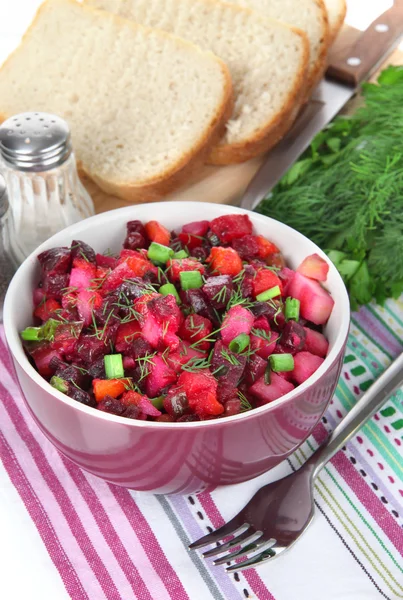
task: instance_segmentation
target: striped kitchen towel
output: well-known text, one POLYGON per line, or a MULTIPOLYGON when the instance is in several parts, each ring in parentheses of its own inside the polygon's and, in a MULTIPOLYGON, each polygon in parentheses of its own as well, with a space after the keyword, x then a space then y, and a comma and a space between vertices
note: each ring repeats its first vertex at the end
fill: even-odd
POLYGON ((354 314, 343 370, 337 392, 327 412, 311 438, 284 464, 253 481, 195 496, 162 497, 133 492, 108 484, 81 470, 57 452, 37 428, 26 409, 13 376, 2 330, 0 337, 0 445, 3 466, 0 470, 0 560, 1 567, 0 597, 9 600, 62 600, 69 598, 76 600, 210 600, 242 600, 249 597, 264 600, 342 600, 403 599, 403 428, 402 391, 389 399, 382 410, 332 461, 318 479, 315 492, 316 515, 313 523, 294 549, 281 558, 258 569, 230 575, 187 550, 187 544, 222 524, 237 512, 260 486, 299 467, 372 382, 402 349, 403 329, 403 302, 388 301, 384 308, 369 306, 354 314))

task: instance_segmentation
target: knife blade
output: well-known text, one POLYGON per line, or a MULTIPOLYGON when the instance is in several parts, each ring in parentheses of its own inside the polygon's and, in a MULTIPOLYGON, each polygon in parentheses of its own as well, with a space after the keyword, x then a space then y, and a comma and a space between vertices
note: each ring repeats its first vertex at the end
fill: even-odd
POLYGON ((317 133, 330 123, 343 107, 357 92, 361 84, 396 45, 403 34, 403 0, 395 0, 394 5, 377 18, 359 37, 354 44, 343 49, 333 56, 326 72, 326 77, 319 84, 309 102, 299 115, 291 129, 270 152, 248 186, 240 204, 242 208, 253 210, 257 205, 271 190, 292 165, 307 148, 317 133))

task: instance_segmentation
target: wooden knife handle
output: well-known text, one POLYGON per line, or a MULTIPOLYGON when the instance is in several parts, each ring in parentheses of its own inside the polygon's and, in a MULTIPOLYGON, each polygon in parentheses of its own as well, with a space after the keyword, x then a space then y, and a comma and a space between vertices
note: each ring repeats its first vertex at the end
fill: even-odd
POLYGON ((368 77, 376 66, 394 46, 403 32, 403 0, 394 0, 394 5, 373 22, 358 38, 354 44, 336 51, 331 57, 331 61, 326 72, 327 77, 355 87, 368 77))

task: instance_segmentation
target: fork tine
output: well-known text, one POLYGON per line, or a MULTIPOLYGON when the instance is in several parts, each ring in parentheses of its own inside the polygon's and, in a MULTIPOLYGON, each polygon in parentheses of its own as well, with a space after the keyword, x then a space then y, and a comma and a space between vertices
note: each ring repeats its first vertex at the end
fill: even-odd
POLYGON ((274 558, 284 550, 282 548, 278 553, 266 555, 264 554, 269 550, 276 544, 275 540, 271 539, 266 542, 261 544, 258 548, 253 551, 254 553, 251 558, 246 556, 246 559, 242 561, 227 567, 226 570, 229 573, 245 570, 251 568, 268 561, 274 558))
POLYGON ((258 539, 262 534, 262 532, 256 532, 249 528, 248 530, 229 541, 224 543, 217 547, 203 553, 203 558, 209 558, 225 552, 232 549, 234 546, 238 546, 242 544, 242 548, 243 547, 252 541, 258 539))
POLYGON ((236 558, 241 557, 254 550, 253 548, 247 548, 252 544, 256 543, 261 537, 264 534, 260 531, 258 531, 249 536, 249 538, 238 544, 234 544, 233 548, 229 548, 229 552, 223 556, 213 561, 213 565, 217 566, 233 560, 236 558), (235 546, 239 547, 236 551, 231 552, 235 547, 235 546))
POLYGON ((237 535, 242 533, 249 528, 249 523, 240 523, 236 516, 234 518, 224 525, 211 533, 204 536, 192 543, 188 546, 190 550, 198 549, 204 546, 212 544, 218 542, 222 539, 230 535, 237 535))

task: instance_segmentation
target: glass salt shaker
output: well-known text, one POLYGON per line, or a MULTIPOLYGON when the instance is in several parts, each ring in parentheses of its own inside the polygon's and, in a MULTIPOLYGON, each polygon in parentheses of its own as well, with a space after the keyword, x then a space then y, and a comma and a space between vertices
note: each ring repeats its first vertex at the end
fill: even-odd
POLYGON ((0 174, 0 323, 3 319, 3 308, 6 291, 9 283, 16 269, 24 257, 13 228, 13 222, 11 213, 9 209, 8 195, 4 177, 0 174))
POLYGON ((26 112, 10 118, 0 126, 0 169, 6 180, 15 233, 26 258, 38 245, 65 227, 94 214, 94 208, 91 198, 80 181, 78 176, 75 158, 72 147, 69 128, 66 122, 58 116, 41 112, 26 112))

